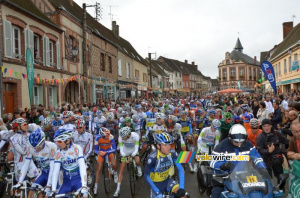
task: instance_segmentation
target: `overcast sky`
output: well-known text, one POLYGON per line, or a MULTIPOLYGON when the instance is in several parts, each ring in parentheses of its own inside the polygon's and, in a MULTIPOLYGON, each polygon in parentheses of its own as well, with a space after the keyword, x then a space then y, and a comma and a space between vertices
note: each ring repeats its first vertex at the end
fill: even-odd
MULTIPOLYGON (((150 1, 142 0, 73 0, 81 6, 84 2, 90 5, 99 2, 103 10, 101 23, 111 30, 111 20, 110 9, 114 19, 120 27, 120 36, 129 41, 141 56, 145 57, 148 56, 148 52, 157 52, 157 57, 162 56, 182 61, 187 60, 190 62, 195 61, 199 69, 203 74, 212 78, 216 78, 218 71, 217 66, 225 57, 225 52, 233 50, 237 39, 239 37, 244 48, 244 53, 252 57, 257 56, 259 61, 260 52, 271 49, 276 44, 280 43, 283 38, 282 23, 293 20, 292 14, 297 16, 294 19, 294 26, 299 23, 300 19, 299 8, 300 10, 300 0, 192 0, 188 1, 180 0, 152 0, 150 1)), ((94 9, 89 7, 88 11, 93 17, 95 14, 94 9)))

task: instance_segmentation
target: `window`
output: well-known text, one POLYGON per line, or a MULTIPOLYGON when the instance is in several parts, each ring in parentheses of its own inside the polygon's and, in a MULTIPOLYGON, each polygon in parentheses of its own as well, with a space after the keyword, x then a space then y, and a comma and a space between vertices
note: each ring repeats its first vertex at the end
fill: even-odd
POLYGON ((135 78, 138 78, 139 76, 139 70, 136 70, 135 68, 135 78))
POLYGON ((126 63, 126 75, 127 79, 131 79, 130 70, 130 64, 128 63, 126 63))
POLYGON ((73 55, 72 52, 74 40, 72 37, 69 37, 69 51, 70 55, 69 53, 69 59, 73 59, 73 55))
POLYGON ((118 75, 121 76, 122 76, 122 68, 121 59, 119 59, 118 62, 118 75))
POLYGON ((278 65, 279 71, 279 75, 281 75, 281 63, 279 61, 278 65))
POLYGON ((176 78, 177 76, 177 72, 175 72, 176 78))
POLYGON ((292 70, 291 66, 292 68, 292 64, 291 57, 289 57, 289 64, 288 62, 289 66, 289 72, 293 71, 292 70))
POLYGON ((53 106, 53 88, 51 87, 49 87, 49 105, 52 106, 53 106))
POLYGON ((34 98, 34 103, 35 105, 39 105, 39 90, 37 86, 34 86, 34 91, 33 89, 34 94, 33 92, 34 98))
POLYGON ((143 73, 143 82, 147 82, 147 74, 145 73, 143 73))
POLYGON ((105 54, 101 53, 100 58, 100 65, 101 71, 105 71, 105 64, 104 59, 104 55, 105 54))
POLYGON ((109 71, 109 73, 112 73, 112 59, 109 55, 108 59, 109 71))
POLYGON ((54 66, 54 55, 53 57, 54 46, 52 41, 49 41, 49 54, 50 62, 50 66, 54 66))
POLYGON ((34 35, 34 62, 38 64, 40 63, 40 57, 39 42, 39 36, 35 34, 34 35))
POLYGON ((288 73, 287 72, 287 68, 286 59, 284 59, 284 74, 288 73))
POLYGON ((278 71, 277 64, 275 64, 275 76, 278 76, 278 71))
POLYGON ((226 78, 227 74, 226 69, 224 69, 223 72, 223 78, 226 78))
POLYGON ((13 33, 12 39, 13 37, 13 58, 15 58, 20 59, 21 57, 20 58, 21 53, 20 46, 20 28, 16 27, 17 26, 12 26, 12 31, 13 29, 12 33, 13 33))
POLYGON ((240 76, 245 76, 245 70, 246 69, 242 68, 240 70, 240 76))
POLYGON ((298 61, 298 55, 296 54, 294 54, 294 61, 298 61))
POLYGON ((235 73, 235 69, 233 68, 230 69, 231 77, 235 77, 236 76, 235 73))
POLYGON ((249 76, 252 77, 252 70, 251 69, 253 68, 249 68, 249 76))

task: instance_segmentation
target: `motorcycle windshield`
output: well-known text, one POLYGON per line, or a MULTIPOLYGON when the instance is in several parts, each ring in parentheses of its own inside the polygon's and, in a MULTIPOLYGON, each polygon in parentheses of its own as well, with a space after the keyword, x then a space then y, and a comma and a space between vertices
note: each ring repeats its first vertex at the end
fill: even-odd
POLYGON ((238 190, 238 194, 240 194, 246 196, 251 192, 256 191, 258 191, 266 195, 273 191, 272 186, 271 179, 269 175, 269 174, 262 175, 257 169, 252 161, 239 161, 241 162, 236 162, 236 164, 234 170, 230 173, 229 177, 229 181, 231 181, 228 187, 234 192, 238 190))

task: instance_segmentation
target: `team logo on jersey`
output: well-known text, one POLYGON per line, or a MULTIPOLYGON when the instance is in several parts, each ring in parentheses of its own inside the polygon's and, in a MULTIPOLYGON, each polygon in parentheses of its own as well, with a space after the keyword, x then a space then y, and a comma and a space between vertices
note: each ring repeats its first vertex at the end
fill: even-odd
POLYGON ((55 155, 55 160, 58 160, 60 157, 60 152, 57 152, 56 157, 55 155))
POLYGON ((67 154, 72 155, 74 154, 74 152, 70 152, 67 154))
POLYGON ((51 157, 54 157, 54 149, 51 149, 51 155, 50 153, 51 157))
POLYGON ((44 157, 48 154, 46 153, 45 153, 40 154, 44 157))
POLYGON ((149 158, 147 163, 150 164, 151 164, 152 160, 150 159, 149 158))
POLYGON ((77 156, 79 155, 79 152, 77 147, 75 147, 74 151, 77 156))

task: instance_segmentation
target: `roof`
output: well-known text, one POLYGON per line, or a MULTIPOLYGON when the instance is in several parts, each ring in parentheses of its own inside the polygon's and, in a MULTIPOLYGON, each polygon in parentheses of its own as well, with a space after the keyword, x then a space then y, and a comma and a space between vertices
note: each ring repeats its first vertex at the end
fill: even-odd
MULTIPOLYGON (((163 67, 162 63, 156 60, 152 60, 151 63, 152 71, 153 73, 153 70, 159 75, 163 76, 167 76, 168 78, 168 74, 166 74, 162 68, 163 68, 163 67)), ((148 60, 150 59, 146 58, 147 64, 148 62, 148 60)))
POLYGON ((29 12, 28 14, 32 15, 44 21, 54 27, 58 29, 60 29, 56 24, 52 22, 50 18, 49 18, 39 10, 33 2, 29 0, 30 1, 18 0, 6 0, 2 2, 6 2, 23 10, 29 12))
POLYGON ((241 52, 243 51, 243 48, 239 38, 238 38, 235 46, 234 49, 241 52))
MULTIPOLYGON (((119 49, 121 51, 137 61, 145 65, 147 65, 147 63, 144 59, 134 48, 129 41, 121 37, 116 37, 113 32, 109 29, 107 28, 96 20, 89 14, 87 12, 87 26, 91 28, 94 32, 94 34, 101 36, 104 39, 116 45, 119 49)), ((80 22, 82 22, 83 10, 80 6, 73 1, 73 5, 70 4, 69 1, 63 0, 50 0, 55 8, 58 9, 62 9, 62 7, 70 14, 74 17, 80 22)))
POLYGON ((215 79, 211 79, 212 83, 212 86, 219 86, 220 84, 219 80, 215 79))
POLYGON ((272 59, 279 55, 286 50, 287 50, 292 46, 297 43, 300 39, 300 23, 299 23, 291 30, 285 38, 278 46, 275 50, 271 57, 271 59, 272 59))
POLYGON ((247 64, 258 65, 260 65, 260 62, 258 61, 256 61, 256 64, 253 58, 239 51, 233 50, 230 55, 230 59, 237 61, 235 62, 241 61, 247 64))

